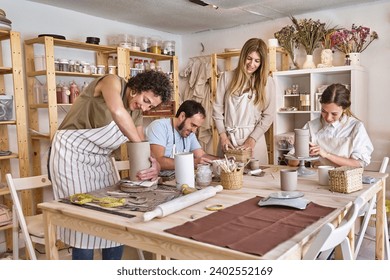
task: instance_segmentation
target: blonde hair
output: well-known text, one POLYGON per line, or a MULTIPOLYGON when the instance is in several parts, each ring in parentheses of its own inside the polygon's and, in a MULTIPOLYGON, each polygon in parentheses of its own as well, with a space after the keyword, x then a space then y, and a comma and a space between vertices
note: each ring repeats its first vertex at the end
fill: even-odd
POLYGON ((239 57, 238 66, 234 69, 233 73, 233 77, 228 89, 229 94, 233 94, 236 92, 242 91, 247 83, 251 79, 251 75, 246 72, 246 62, 247 58, 252 52, 256 52, 259 54, 261 61, 259 67, 253 74, 255 79, 253 87, 255 92, 257 93, 254 102, 255 105, 258 105, 263 108, 266 103, 266 97, 265 88, 269 71, 268 68, 268 51, 267 46, 263 40, 259 38, 252 38, 247 40, 242 49, 239 57))

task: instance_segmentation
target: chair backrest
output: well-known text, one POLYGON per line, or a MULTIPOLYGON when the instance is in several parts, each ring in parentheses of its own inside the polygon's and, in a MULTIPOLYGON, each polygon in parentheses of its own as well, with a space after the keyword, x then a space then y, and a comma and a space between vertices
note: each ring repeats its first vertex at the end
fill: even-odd
MULTIPOLYGON (((31 259, 36 259, 36 257, 29 231, 27 225, 26 220, 24 215, 21 201, 19 197, 19 192, 24 191, 42 188, 49 187, 52 185, 47 175, 42 175, 30 177, 18 178, 13 178, 11 174, 6 174, 6 178, 9 189, 13 202, 13 211, 16 215, 17 221, 14 221, 14 229, 19 225, 22 231, 23 237, 25 241, 27 249, 31 259)), ((19 249, 18 248, 17 244, 14 244, 14 251, 19 249)))
POLYGON ((327 259, 333 250, 336 246, 341 245, 342 254, 344 259, 353 259, 350 245, 348 235, 351 229, 354 224, 358 214, 359 209, 363 206, 364 200, 359 197, 354 202, 341 222, 336 229, 333 224, 329 223, 323 226, 323 227, 313 241, 311 245, 306 253, 302 259, 308 260, 321 259, 327 259))
POLYGON ((120 181, 121 179, 119 171, 128 171, 130 168, 130 164, 128 160, 118 161, 116 161, 114 157, 111 158, 115 171, 116 181, 120 181))
POLYGON ((379 171, 379 173, 386 173, 386 171, 389 161, 389 157, 384 157, 381 164, 379 171))

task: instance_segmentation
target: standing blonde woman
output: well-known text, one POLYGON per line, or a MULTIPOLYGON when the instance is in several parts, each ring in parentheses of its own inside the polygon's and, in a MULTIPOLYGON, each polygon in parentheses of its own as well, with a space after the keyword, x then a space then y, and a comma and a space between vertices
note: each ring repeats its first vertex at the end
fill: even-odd
POLYGON ((268 60, 268 53, 267 46, 262 39, 256 38, 251 38, 244 44, 239 57, 238 66, 232 71, 223 72, 219 80, 216 97, 213 109, 213 118, 219 134, 219 155, 223 153, 229 148, 251 148, 253 157, 260 160, 262 164, 268 164, 268 153, 264 134, 270 127, 274 119, 275 107, 275 93, 274 81, 269 77, 268 60))

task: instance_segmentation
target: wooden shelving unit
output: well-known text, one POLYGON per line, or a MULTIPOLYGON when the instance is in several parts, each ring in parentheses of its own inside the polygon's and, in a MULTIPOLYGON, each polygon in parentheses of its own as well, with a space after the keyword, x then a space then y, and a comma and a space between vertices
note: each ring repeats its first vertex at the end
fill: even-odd
MULTIPOLYGON (((7 151, 11 149, 11 142, 17 142, 17 151, 11 151, 11 155, 0 156, 0 174, 1 182, 5 184, 5 174, 12 172, 11 160, 18 160, 19 176, 24 177, 29 176, 30 172, 29 163, 29 154, 27 134, 27 118, 23 67, 20 34, 14 31, 10 31, 0 30, 0 94, 3 95, 5 94, 13 96, 13 111, 14 119, 10 120, 4 120, 0 121, 0 150, 7 151), (6 87, 6 75, 12 75, 12 89, 6 87), (17 139, 9 139, 9 131, 13 128, 16 132, 17 139), (10 67, 5 66, 4 62, 7 55, 11 58, 11 63, 10 67), (8 49, 7 43, 9 45, 10 53, 6 53, 3 49, 8 49)), ((0 227, 0 231, 5 231, 6 235, 7 250, 12 250, 12 224, 0 227)), ((12 208, 12 200, 9 195, 9 190, 6 188, 0 191, 3 203, 12 208)))
MULTIPOLYGON (((65 48, 71 52, 82 51, 95 53, 95 64, 108 66, 108 59, 110 54, 116 54, 117 58, 117 74, 126 79, 130 78, 130 58, 133 57, 154 59, 157 64, 163 61, 169 61, 171 69, 173 73, 173 84, 175 93, 173 103, 178 105, 178 60, 176 56, 172 56, 150 53, 129 50, 125 48, 92 44, 69 40, 58 39, 46 36, 26 40, 24 41, 27 82, 28 107, 30 119, 31 139, 31 145, 33 152, 32 164, 33 168, 33 175, 41 175, 41 147, 42 141, 51 141, 60 123, 58 116, 58 111, 60 107, 64 108, 72 105, 64 104, 58 104, 56 97, 56 86, 58 82, 58 77, 78 77, 94 79, 102 75, 94 74, 87 74, 75 72, 71 72, 55 71, 55 60, 57 51, 65 48), (34 99, 34 78, 43 76, 46 80, 46 88, 48 95, 48 103, 44 104, 36 103, 34 99), (43 48, 45 60, 45 70, 35 71, 34 60, 34 56, 36 51, 39 47, 43 48), (43 131, 39 123, 39 110, 47 110, 49 124, 48 133, 43 131)), ((127 159, 126 145, 122 145, 120 155, 122 160, 127 159)), ((150 117, 166 116, 164 111, 159 114, 158 110, 154 110, 150 117)))

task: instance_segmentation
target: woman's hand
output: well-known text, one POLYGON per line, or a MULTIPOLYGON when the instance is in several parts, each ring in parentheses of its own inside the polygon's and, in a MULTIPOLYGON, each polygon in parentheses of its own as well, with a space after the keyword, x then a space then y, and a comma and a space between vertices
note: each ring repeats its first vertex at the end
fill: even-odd
POLYGON ((326 158, 328 154, 327 152, 322 149, 319 145, 313 143, 309 143, 310 148, 309 149, 309 155, 312 156, 321 156, 322 158, 326 158))
POLYGON ((229 149, 234 149, 234 147, 229 139, 226 134, 227 133, 221 133, 220 136, 220 144, 223 152, 225 152, 229 149))
POLYGON ((253 151, 256 144, 256 142, 252 137, 248 137, 242 146, 238 147, 241 149, 247 149, 249 148, 253 150, 251 151, 253 151))
POLYGON ((142 181, 149 180, 153 181, 156 180, 159 174, 160 170, 161 170, 160 165, 156 159, 152 157, 150 157, 151 165, 151 167, 147 169, 142 170, 137 173, 137 177, 142 181))

